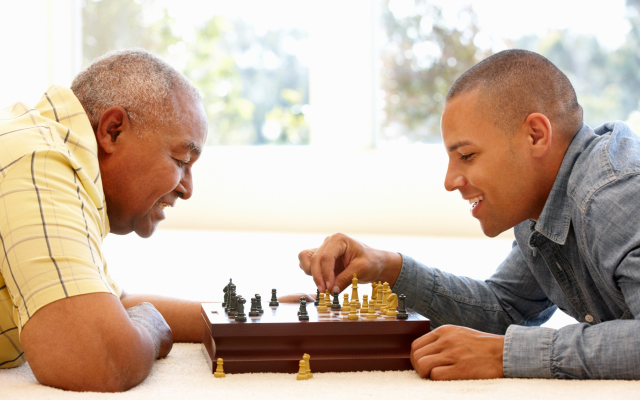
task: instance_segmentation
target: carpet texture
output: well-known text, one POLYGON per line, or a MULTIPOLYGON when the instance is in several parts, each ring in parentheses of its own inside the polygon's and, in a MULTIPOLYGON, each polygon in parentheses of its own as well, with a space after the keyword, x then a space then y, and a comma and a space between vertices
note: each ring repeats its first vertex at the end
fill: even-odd
POLYGON ((321 373, 315 373, 313 379, 305 381, 296 381, 296 374, 229 374, 224 378, 214 378, 208 369, 199 344, 177 343, 167 358, 157 362, 148 378, 141 384, 127 392, 114 394, 85 392, 81 393, 68 392, 43 386, 36 381, 28 365, 17 368, 0 370, 0 397, 4 399, 148 399, 276 399, 281 400, 330 399, 400 399, 404 400, 423 399, 489 399, 493 400, 506 399, 583 399, 604 398, 617 399, 640 399, 640 381, 583 381, 523 379, 508 379, 473 381, 441 382, 421 380, 414 371, 396 372, 321 373))

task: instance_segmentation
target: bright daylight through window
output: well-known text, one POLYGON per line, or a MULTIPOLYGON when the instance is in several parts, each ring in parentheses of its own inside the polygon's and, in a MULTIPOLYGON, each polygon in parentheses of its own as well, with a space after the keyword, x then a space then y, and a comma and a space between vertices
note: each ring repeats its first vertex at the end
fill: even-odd
POLYGON ((640 71, 637 67, 640 50, 640 0, 583 1, 571 0, 540 0, 535 7, 524 7, 524 3, 502 0, 375 0, 344 4, 344 8, 358 4, 358 17, 352 17, 352 31, 342 20, 339 28, 335 24, 343 13, 339 2, 327 3, 322 16, 314 15, 315 2, 287 0, 251 1, 85 0, 83 16, 83 43, 84 65, 111 48, 142 47, 165 58, 185 74, 203 91, 205 107, 210 121, 209 145, 300 145, 320 143, 325 139, 312 135, 328 135, 337 130, 331 146, 343 146, 349 135, 368 135, 372 139, 359 142, 383 148, 398 145, 440 142, 440 118, 446 94, 457 77, 483 58, 506 48, 524 48, 544 55, 565 72, 575 86, 587 123, 593 127, 614 119, 628 121, 636 131, 640 130, 640 71), (326 102, 338 103, 345 96, 362 105, 372 101, 371 112, 348 115, 363 129, 341 129, 344 121, 337 111, 322 113, 322 128, 316 131, 311 117, 313 108, 327 110, 326 102), (350 88, 330 87, 331 94, 314 97, 309 88, 324 88, 340 80, 340 68, 328 72, 327 63, 341 64, 343 74, 351 81, 361 79, 363 84, 350 88), (345 71, 354 68, 354 59, 343 60, 346 53, 363 59, 360 74, 345 71), (322 52, 322 56, 336 59, 314 61, 318 43, 335 50, 322 52), (314 17, 323 19, 319 29, 309 32, 314 17), (371 88, 372 96, 361 93, 363 85, 371 88), (357 44, 345 35, 361 35, 357 44), (371 34, 363 34, 368 20, 371 34), (363 66, 370 65, 374 78, 363 66), (337 28, 341 35, 331 36, 337 28), (525 11, 528 18, 518 18, 525 11))

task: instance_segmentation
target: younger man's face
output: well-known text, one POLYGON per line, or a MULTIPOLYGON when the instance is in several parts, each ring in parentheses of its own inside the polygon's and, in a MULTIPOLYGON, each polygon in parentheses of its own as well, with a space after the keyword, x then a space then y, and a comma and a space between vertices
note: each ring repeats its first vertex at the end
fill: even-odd
POLYGON ((449 191, 458 190, 464 199, 470 202, 470 213, 480 221, 483 232, 490 237, 494 237, 506 230, 531 217, 531 206, 529 200, 535 191, 535 185, 531 181, 533 170, 527 155, 525 137, 518 132, 506 133, 497 127, 485 112, 478 107, 478 89, 455 97, 445 105, 441 123, 441 127, 444 145, 449 157, 447 173, 445 179, 445 188, 449 191))

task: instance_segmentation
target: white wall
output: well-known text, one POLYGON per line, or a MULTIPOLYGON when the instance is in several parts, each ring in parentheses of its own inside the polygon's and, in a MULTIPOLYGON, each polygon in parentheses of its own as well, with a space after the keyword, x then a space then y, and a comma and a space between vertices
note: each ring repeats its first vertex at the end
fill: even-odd
POLYGON ((81 49, 81 15, 80 0, 32 0, 26 1, 0 0, 0 69, 0 109, 20 100, 32 104, 36 103, 47 88, 54 83, 69 86, 74 76, 80 71, 82 55, 81 49))

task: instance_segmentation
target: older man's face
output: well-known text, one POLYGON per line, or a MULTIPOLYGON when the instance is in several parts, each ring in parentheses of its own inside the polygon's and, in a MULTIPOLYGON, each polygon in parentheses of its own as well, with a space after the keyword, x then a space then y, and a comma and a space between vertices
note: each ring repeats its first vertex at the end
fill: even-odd
POLYGON ((207 132, 206 117, 201 104, 176 97, 176 102, 181 110, 182 122, 159 127, 153 132, 145 132, 141 135, 131 135, 121 138, 126 140, 117 156, 117 163, 110 162, 111 167, 109 177, 104 177, 108 216, 112 233, 125 234, 134 231, 140 236, 145 238, 151 236, 159 222, 165 218, 164 208, 174 206, 179 198, 186 200, 191 197, 193 189, 191 170, 192 166, 196 162, 205 143, 207 132))

